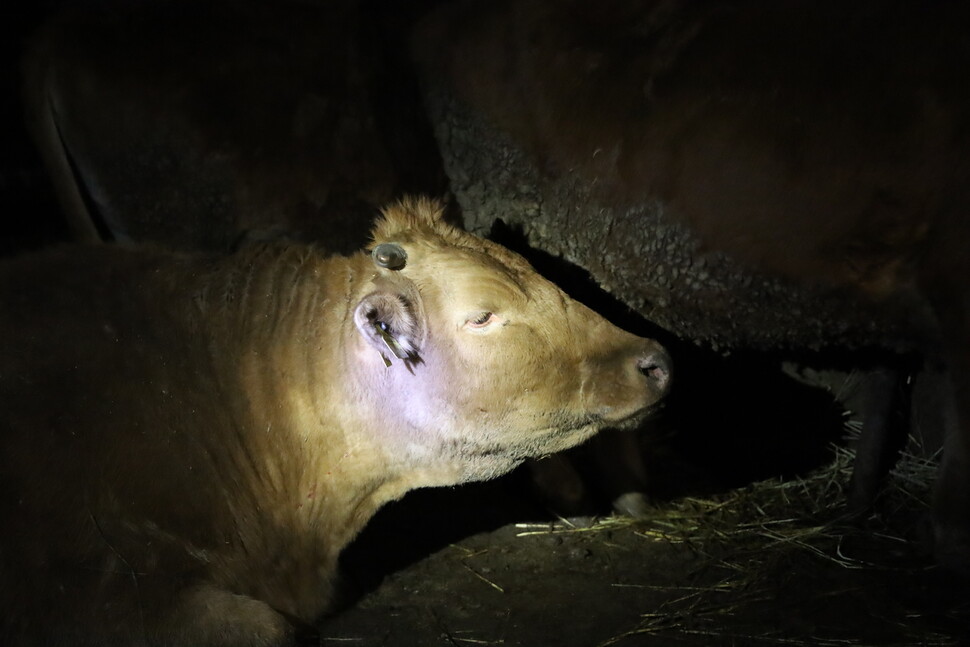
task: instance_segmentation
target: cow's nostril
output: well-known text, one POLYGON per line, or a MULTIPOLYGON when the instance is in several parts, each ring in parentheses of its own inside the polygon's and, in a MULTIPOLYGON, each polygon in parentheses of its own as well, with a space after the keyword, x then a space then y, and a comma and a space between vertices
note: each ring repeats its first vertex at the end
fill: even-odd
POLYGON ((669 356, 663 350, 654 350, 640 357, 637 361, 640 372, 645 375, 648 381, 659 394, 667 390, 670 380, 670 368, 671 364, 669 356))

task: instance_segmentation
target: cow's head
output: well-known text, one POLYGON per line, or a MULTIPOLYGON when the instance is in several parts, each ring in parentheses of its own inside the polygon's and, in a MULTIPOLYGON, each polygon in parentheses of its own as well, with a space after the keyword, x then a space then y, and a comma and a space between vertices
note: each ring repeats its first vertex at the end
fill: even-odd
POLYGON ((412 200, 388 208, 373 230, 372 277, 352 307, 357 337, 355 362, 366 376, 366 387, 382 421, 380 426, 396 456, 413 467, 432 464, 451 470, 442 480, 460 481, 487 478, 504 472, 526 458, 559 451, 579 443, 603 427, 633 426, 664 395, 670 380, 669 358, 660 344, 620 330, 537 274, 523 258, 500 246, 450 226, 441 219, 441 206, 428 200, 412 200))

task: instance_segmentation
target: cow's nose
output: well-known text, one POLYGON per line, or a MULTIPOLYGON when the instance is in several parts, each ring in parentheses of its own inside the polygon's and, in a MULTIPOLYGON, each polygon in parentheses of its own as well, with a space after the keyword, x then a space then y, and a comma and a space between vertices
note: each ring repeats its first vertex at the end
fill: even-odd
POLYGON ((671 363, 669 355, 661 348, 657 348, 649 351, 640 356, 637 361, 637 365, 639 370, 646 378, 652 390, 656 393, 658 397, 665 393, 670 383, 671 368, 671 363))

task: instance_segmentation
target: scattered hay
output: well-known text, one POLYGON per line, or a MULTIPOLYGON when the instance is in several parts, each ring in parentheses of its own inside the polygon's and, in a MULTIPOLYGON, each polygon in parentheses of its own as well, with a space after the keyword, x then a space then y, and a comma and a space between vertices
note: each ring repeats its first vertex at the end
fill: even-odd
MULTIPOLYGON (((910 527, 915 520, 927 514, 931 487, 937 468, 936 458, 922 458, 912 451, 905 452, 890 475, 877 506, 880 512, 865 520, 851 519, 845 515, 846 497, 855 451, 847 446, 834 446, 832 462, 802 477, 788 480, 774 479, 759 482, 710 498, 686 497, 656 509, 654 515, 635 519, 613 516, 588 521, 563 519, 549 523, 518 524, 519 536, 556 533, 592 532, 627 529, 648 540, 690 544, 700 551, 715 543, 722 551, 727 545, 735 551, 764 553, 769 550, 804 549, 846 568, 867 568, 875 565, 859 562, 840 553, 837 546, 847 535, 876 533, 883 540, 902 543, 911 542, 897 526, 910 527)), ((846 424, 851 442, 858 432, 858 423, 852 421, 846 424)))
MULTIPOLYGON (((766 480, 713 498, 686 498, 658 509, 653 517, 637 519, 610 517, 582 527, 565 520, 545 525, 523 525, 520 535, 586 532, 607 536, 618 531, 631 532, 647 541, 682 545, 699 556, 697 569, 686 586, 655 588, 671 595, 660 607, 642 615, 640 625, 599 645, 635 644, 649 636, 692 644, 845 646, 850 645, 959 645, 970 618, 965 592, 954 598, 927 592, 926 578, 932 573, 925 519, 938 461, 920 457, 918 449, 904 453, 889 479, 873 514, 863 519, 846 517, 846 496, 855 452, 840 445, 828 465, 796 480, 766 480), (866 619, 864 631, 857 626, 860 617, 866 619), (771 621, 783 613, 785 623, 771 621)), ((858 434, 858 423, 847 424, 850 434, 858 434)), ((653 587, 649 583, 616 585, 653 587)))

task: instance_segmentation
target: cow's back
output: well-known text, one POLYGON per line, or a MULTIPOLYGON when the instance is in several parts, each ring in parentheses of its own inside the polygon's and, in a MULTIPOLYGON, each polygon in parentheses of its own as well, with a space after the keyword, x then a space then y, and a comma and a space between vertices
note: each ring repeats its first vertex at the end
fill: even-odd
MULTIPOLYGON (((272 491, 261 479, 251 447, 243 438, 254 427, 231 366, 236 360, 229 344, 211 341, 220 321, 198 303, 214 261, 92 245, 9 262, 0 268, 0 333, 5 339, 0 355, 0 478, 2 482, 0 581, 22 583, 22 587, 4 587, 2 603, 9 612, 5 636, 36 633, 39 608, 47 608, 44 632, 64 636, 78 630, 98 641, 124 641, 155 628, 131 623, 141 613, 166 605, 192 582, 225 582, 227 588, 247 590, 261 585, 253 581, 272 571, 287 597, 278 604, 297 613, 305 610, 289 600, 302 598, 316 613, 329 593, 323 572, 332 567, 326 542, 304 548, 289 520, 273 517, 272 491), (298 556, 287 560, 284 544, 298 556), (248 558, 245 571, 237 565, 248 558)), ((287 454, 286 434, 274 436, 280 454, 287 454)))
POLYGON ((4 607, 16 609, 19 601, 34 608, 43 599, 50 610, 50 622, 75 622, 71 615, 101 611, 100 622, 110 623, 135 609, 103 606, 90 598, 99 591, 107 598, 136 583, 167 548, 159 536, 140 546, 122 539, 120 524, 149 521, 162 527, 166 521, 156 517, 163 510, 195 519, 201 532, 207 525, 202 512, 214 513, 209 488, 199 488, 207 466, 199 461, 196 482, 173 478, 180 470, 175 457, 194 453, 191 447, 166 452, 158 445, 185 442, 177 433, 177 412, 202 414, 200 402, 173 402, 171 406, 149 406, 151 390, 171 390, 173 396, 193 391, 175 386, 175 380, 200 380, 176 359, 184 353, 171 353, 162 361, 159 354, 192 341, 179 331, 155 278, 162 258, 131 255, 118 249, 66 250, 6 263, 0 270, 0 334, 5 339, 0 354, 0 408, 3 412, 0 460, 3 538, 2 581, 23 583, 19 588, 4 587, 4 607), (125 438, 118 437, 118 420, 127 421, 125 438), (170 439, 158 434, 163 426, 171 429, 170 439), (174 508, 161 502, 175 499, 183 502, 174 508))

